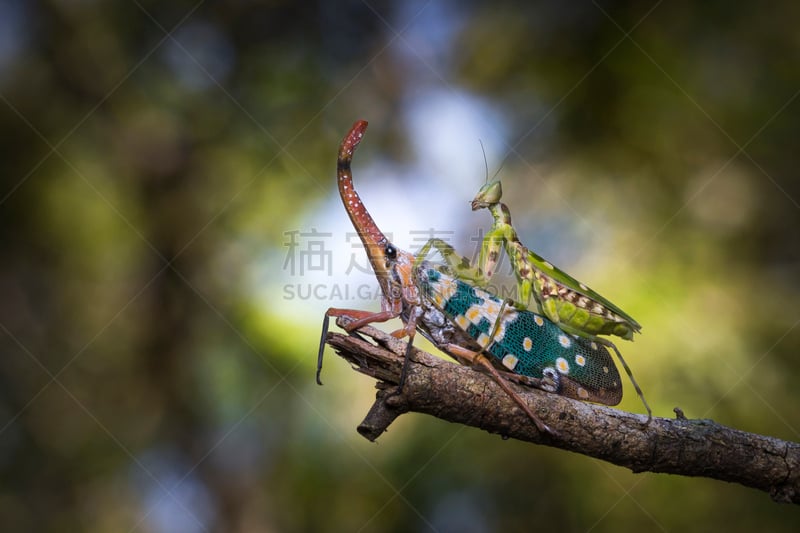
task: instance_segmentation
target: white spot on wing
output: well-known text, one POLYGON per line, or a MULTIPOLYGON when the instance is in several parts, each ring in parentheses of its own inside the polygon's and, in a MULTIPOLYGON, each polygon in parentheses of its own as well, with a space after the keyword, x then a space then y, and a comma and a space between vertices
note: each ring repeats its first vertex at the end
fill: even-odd
POLYGON ((518 362, 518 358, 510 354, 508 354, 503 357, 502 362, 503 365, 510 370, 514 370, 518 362))
POLYGON ((523 340, 523 347, 525 351, 530 352, 532 348, 532 341, 529 337, 525 337, 523 340))
POLYGON ((477 342, 481 347, 485 348, 489 343, 489 338, 486 334, 482 333, 478 336, 477 342))

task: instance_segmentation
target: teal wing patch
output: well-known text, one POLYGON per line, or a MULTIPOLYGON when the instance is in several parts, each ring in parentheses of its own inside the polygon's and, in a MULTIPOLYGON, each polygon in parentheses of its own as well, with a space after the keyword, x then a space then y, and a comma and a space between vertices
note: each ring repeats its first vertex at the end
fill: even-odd
POLYGON ((456 325, 480 345, 499 368, 524 376, 548 379, 555 383, 554 392, 579 399, 615 405, 621 400, 622 392, 619 374, 607 349, 602 345, 586 339, 567 334, 544 316, 528 311, 522 311, 506 304, 493 294, 429 268, 421 278, 421 286, 427 297, 456 325))

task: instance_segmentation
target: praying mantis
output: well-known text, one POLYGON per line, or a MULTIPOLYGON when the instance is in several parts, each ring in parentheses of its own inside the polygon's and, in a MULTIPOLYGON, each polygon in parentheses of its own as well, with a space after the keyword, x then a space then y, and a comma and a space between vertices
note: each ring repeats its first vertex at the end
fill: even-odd
POLYGON ((477 267, 471 265, 469 259, 458 254, 452 246, 440 239, 431 239, 423 246, 418 255, 418 260, 424 260, 433 248, 438 251, 456 277, 485 288, 496 271, 501 249, 505 249, 516 277, 519 293, 519 308, 526 309, 530 306, 537 312, 541 313, 565 332, 574 336, 604 345, 614 350, 648 413, 648 422, 652 417, 652 412, 630 369, 615 344, 599 335, 614 335, 630 341, 641 329, 639 323, 613 303, 523 245, 514 229, 508 207, 501 202, 502 188, 500 181, 493 180, 485 182, 471 203, 472 210, 487 209, 493 217, 492 228, 484 235, 477 267))

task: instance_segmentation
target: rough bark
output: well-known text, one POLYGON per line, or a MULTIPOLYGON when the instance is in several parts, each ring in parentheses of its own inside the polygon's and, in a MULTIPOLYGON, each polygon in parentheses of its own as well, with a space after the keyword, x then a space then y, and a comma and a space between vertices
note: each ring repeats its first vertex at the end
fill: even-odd
POLYGON ((375 328, 365 327, 358 332, 373 338, 377 345, 356 336, 328 333, 327 342, 359 372, 378 379, 376 401, 357 431, 371 441, 377 439, 397 417, 406 412, 426 413, 451 422, 472 426, 507 437, 563 449, 601 459, 640 472, 644 471, 706 477, 740 484, 767 492, 777 502, 800 504, 800 444, 729 428, 707 419, 687 419, 677 407, 675 419, 654 417, 648 425, 645 416, 587 403, 512 384, 533 410, 557 434, 553 435, 540 434, 530 420, 489 376, 418 350, 414 350, 403 392, 397 390, 406 344, 375 328))

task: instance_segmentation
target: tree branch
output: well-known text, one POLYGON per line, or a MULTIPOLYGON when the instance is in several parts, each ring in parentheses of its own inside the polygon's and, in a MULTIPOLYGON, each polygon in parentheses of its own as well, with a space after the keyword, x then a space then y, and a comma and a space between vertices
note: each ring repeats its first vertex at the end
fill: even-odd
MULTIPOLYGON (((768 492, 776 502, 800 504, 800 444, 729 428, 707 419, 686 419, 676 407, 677 419, 655 418, 647 426, 645 416, 587 403, 533 389, 512 385, 545 423, 556 431, 556 436, 541 434, 530 420, 489 376, 464 366, 449 362, 415 349, 403 392, 397 391, 406 343, 372 327, 363 327, 358 332, 373 338, 377 345, 356 336, 328 333, 327 342, 359 372, 378 379, 376 402, 358 428, 359 433, 371 441, 376 440, 399 415, 410 411, 428 414, 452 422, 468 425, 507 437, 568 450, 604 460, 640 473, 644 471, 706 477, 736 483, 768 492)), ((349 319, 339 317, 336 324, 345 325, 349 319)))

